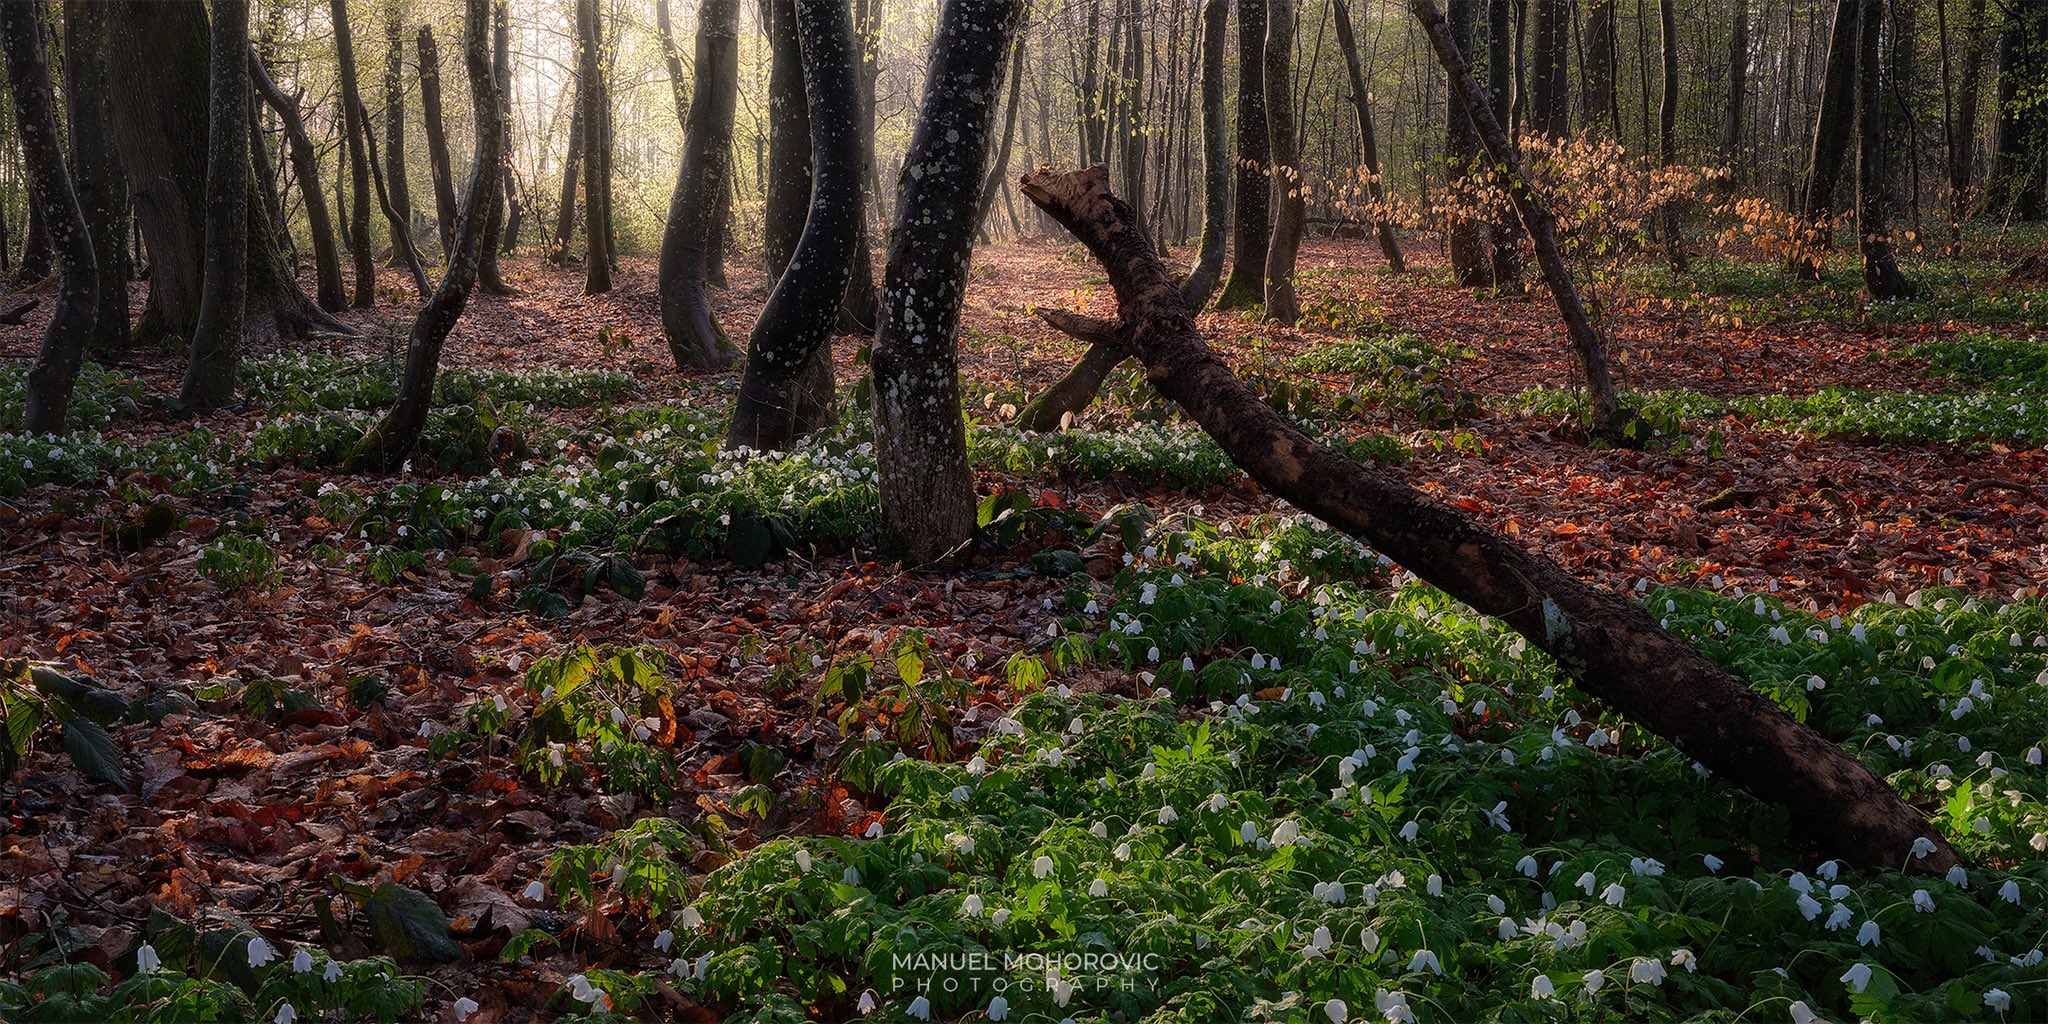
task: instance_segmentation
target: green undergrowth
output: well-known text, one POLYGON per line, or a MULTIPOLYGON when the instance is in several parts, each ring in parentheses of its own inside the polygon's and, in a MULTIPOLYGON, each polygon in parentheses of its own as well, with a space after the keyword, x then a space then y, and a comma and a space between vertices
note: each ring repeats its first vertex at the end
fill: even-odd
MULTIPOLYGON (((1933 394, 1830 387, 1806 395, 1758 394, 1723 399, 1684 389, 1623 394, 1622 402, 1656 420, 1696 420, 1735 415, 1763 427, 1820 436, 1882 442, 1915 442, 2048 444, 2048 398, 2036 393, 1991 391, 1933 394)), ((1540 387, 1511 398, 1511 406, 1539 415, 1575 413, 1583 404, 1578 392, 1540 387)))
MULTIPOLYGON (((395 402, 404 367, 394 360, 375 358, 347 358, 318 353, 303 353, 242 364, 239 377, 244 394, 273 408, 309 410, 374 409, 395 402)), ((446 368, 436 376, 435 404, 458 405, 485 399, 498 404, 518 403, 548 407, 576 407, 615 402, 638 391, 638 382, 628 374, 607 370, 512 370, 461 366, 446 368)))
MULTIPOLYGON (((2048 786, 2037 745, 2048 726, 2048 608, 2038 601, 1998 606, 1939 591, 1824 618, 1764 596, 1663 588, 1642 596, 1664 623, 1919 801, 1973 866, 1940 879, 1843 866, 1810 849, 1785 811, 1755 802, 1632 724, 1600 710, 1518 636, 1420 583, 1389 590, 1310 581, 1270 555, 1212 569, 1219 540, 1185 529, 1156 537, 1106 594, 1076 586, 1063 624, 1100 666, 1134 674, 1138 697, 1050 688, 1024 698, 979 743, 938 761, 871 735, 845 755, 885 804, 846 836, 774 839, 656 903, 628 898, 621 911, 663 944, 586 975, 555 998, 572 1019, 620 1019, 656 1008, 655 980, 744 1020, 849 1019, 875 999, 875 1019, 1131 1020, 1571 1020, 2038 1019, 2048 1011, 2040 947, 2048 930, 2048 786)), ((654 819, 621 833, 585 871, 631 879, 682 861, 690 846, 654 819)), ((604 881, 587 891, 557 887, 566 907, 604 896, 604 881)))
POLYGON ((1818 282, 1800 282, 1780 263, 1715 258, 1695 260, 1683 274, 1661 266, 1645 266, 1631 274, 1629 284, 1651 295, 1676 301, 1715 315, 1737 318, 1749 323, 1806 320, 1851 321, 1867 318, 1878 322, 2016 324, 2037 328, 2048 327, 2048 290, 2003 281, 2004 266, 1985 260, 1907 257, 1900 266, 1919 291, 1914 299, 1876 302, 1866 298, 1859 264, 1844 260, 1829 261, 1818 282))
MULTIPOLYGON (((67 410, 66 424, 72 431, 95 428, 138 410, 143 396, 139 383, 117 370, 87 361, 81 366, 67 410)), ((0 366, 0 430, 14 430, 21 425, 26 409, 27 363, 0 366)))
POLYGON ((1904 355, 1928 359, 1928 372, 1980 385, 2004 384, 2021 391, 2048 392, 2048 344, 2035 337, 2014 337, 1991 333, 1966 333, 1949 339, 1915 345, 1905 351, 1904 355))

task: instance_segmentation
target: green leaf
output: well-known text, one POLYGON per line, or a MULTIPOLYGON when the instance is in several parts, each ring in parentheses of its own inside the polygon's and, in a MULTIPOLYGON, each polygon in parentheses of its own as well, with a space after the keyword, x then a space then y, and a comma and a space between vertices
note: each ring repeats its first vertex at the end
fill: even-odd
POLYGON ((735 513, 729 531, 729 541, 734 562, 742 566, 759 566, 767 561, 772 551, 773 535, 767 524, 757 516, 751 514, 743 515, 735 513))
POLYGON ((126 721, 136 723, 160 724, 164 718, 170 715, 197 710, 197 704, 191 696, 176 688, 164 687, 149 691, 128 709, 126 721))
POLYGON ((388 881, 376 887, 362 902, 374 932, 389 952, 398 957, 443 962, 461 959, 465 954, 461 946, 453 940, 449 921, 440 908, 426 894, 388 881))
POLYGON ((536 928, 529 928, 513 936, 506 944, 499 956, 500 961, 506 963, 516 963, 528 955, 535 947, 556 942, 555 937, 544 931, 536 928))
POLYGON ((62 731, 63 746, 73 761, 88 777, 100 782, 126 787, 127 780, 119 748, 103 727, 87 718, 75 716, 64 720, 62 731))

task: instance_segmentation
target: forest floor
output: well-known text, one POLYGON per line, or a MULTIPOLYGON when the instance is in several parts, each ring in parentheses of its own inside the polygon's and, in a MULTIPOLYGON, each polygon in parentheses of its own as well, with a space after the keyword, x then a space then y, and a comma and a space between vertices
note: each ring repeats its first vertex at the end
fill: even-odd
MULTIPOLYGON (((903 571, 874 559, 857 435, 824 442, 797 471, 720 459, 711 444, 734 374, 676 374, 661 342, 651 260, 629 259, 613 294, 583 298, 580 274, 513 260, 514 297, 477 296, 447 345, 443 367, 515 373, 467 378, 475 416, 438 419, 417 465, 396 477, 344 476, 330 463, 390 377, 412 304, 345 314, 362 336, 244 355, 264 368, 241 409, 195 421, 164 409, 182 359, 142 350, 88 372, 77 435, 58 445, 1 437, 0 529, 1 657, 49 660, 138 701, 172 690, 153 717, 114 726, 128 786, 98 784, 45 740, 0 787, 0 942, 121 971, 172 922, 327 950, 339 961, 401 951, 408 975, 432 979, 425 1014, 467 994, 487 1021, 530 1019, 572 973, 627 966, 655 929, 613 921, 619 900, 559 901, 558 850, 602 842, 649 811, 730 830, 693 840, 695 876, 776 835, 856 835, 885 816, 875 786, 849 783, 843 725, 898 729, 921 708, 926 753, 969 750, 1021 695, 1017 656, 1039 656, 1078 690, 1144 691, 1126 668, 1049 654, 1076 585, 1107 600, 1128 553, 1096 520, 1135 502, 1166 523, 1204 520, 1226 536, 1279 537, 1292 520, 1122 370, 1067 447, 1023 437, 1002 422, 1082 351, 1032 314, 1040 306, 1113 313, 1102 272, 1075 246, 1027 241, 980 250, 962 321, 962 368, 977 434, 978 494, 1012 493, 1017 529, 978 545, 947 571, 903 571), (669 690, 646 716, 671 767, 590 766, 544 785, 548 759, 607 728, 561 709, 561 735, 493 735, 492 699, 535 703, 521 679, 581 643, 606 654, 648 644, 662 651, 669 690), (460 962, 432 967, 380 930, 375 894, 329 902, 341 884, 390 882, 426 894, 448 917, 460 962), (884 664, 913 648, 959 690, 814 700, 821 671, 864 655, 884 664), (679 473, 705 495, 657 520, 597 500, 604 493, 659 507, 679 473), (485 450, 499 425, 515 431, 526 451, 485 450), (549 899, 524 893, 545 875, 549 899)), ((2048 576, 2048 365, 2030 338, 2048 316, 2048 294, 2000 284, 1989 262, 1937 269, 1946 296, 1906 311, 1863 307, 1846 277, 1799 290, 1744 262, 1705 259, 1690 279, 1632 269, 1597 287, 1619 381, 1646 408, 1643 450, 1588 447, 1563 412, 1576 371, 1547 295, 1489 297, 1445 286, 1441 260, 1417 242, 1409 275, 1386 275, 1364 243, 1320 240, 1303 249, 1300 328, 1212 310, 1199 323, 1232 364, 1304 423, 1382 454, 1395 474, 1601 583, 1636 594, 1667 586, 1774 596, 1823 617, 1941 585, 1996 602, 2040 596, 2048 576)), ((764 278, 736 257, 717 311, 740 340, 765 296, 764 278)), ((0 363, 18 374, 40 339, 48 296, 22 326, 0 329, 0 363)), ((676 1019, 717 1019, 716 1001, 653 986, 642 993, 676 1019)), ((837 339, 839 381, 851 386, 864 369, 853 339, 837 339)))

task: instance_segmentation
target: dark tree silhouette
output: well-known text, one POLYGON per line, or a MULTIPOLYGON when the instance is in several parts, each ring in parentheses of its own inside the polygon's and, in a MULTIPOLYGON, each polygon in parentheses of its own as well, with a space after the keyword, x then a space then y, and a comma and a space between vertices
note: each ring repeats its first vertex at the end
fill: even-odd
POLYGON ((248 143, 248 0, 214 0, 211 10, 211 63, 209 134, 207 156, 204 277, 199 317, 190 339, 187 369, 180 395, 180 403, 191 409, 213 409, 232 402, 247 288, 246 267, 251 210, 248 143))
POLYGON ((711 254, 715 245, 714 229, 721 198, 729 193, 728 176, 737 93, 737 29, 740 0, 706 0, 700 11, 695 43, 696 87, 690 101, 683 154, 665 228, 658 275, 658 288, 665 336, 678 367, 721 368, 732 361, 735 349, 711 308, 707 289, 711 254))

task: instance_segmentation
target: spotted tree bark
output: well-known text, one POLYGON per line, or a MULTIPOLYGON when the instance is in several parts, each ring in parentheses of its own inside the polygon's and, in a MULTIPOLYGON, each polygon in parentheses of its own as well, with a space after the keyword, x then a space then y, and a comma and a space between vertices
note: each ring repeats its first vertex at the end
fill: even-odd
POLYGON ((288 155, 299 183, 314 257, 317 302, 322 310, 338 312, 348 307, 347 294, 343 284, 333 225, 321 184, 317 154, 306 128, 296 100, 283 92, 271 78, 253 46, 249 51, 250 76, 257 93, 278 116, 285 131, 288 155))
POLYGON ((1263 54, 1267 16, 1267 0, 1237 0, 1239 27, 1239 47, 1235 177, 1234 250, 1231 269, 1217 303, 1217 309, 1248 309, 1262 302, 1266 255, 1269 247, 1271 219, 1270 137, 1266 122, 1263 54))
POLYGON ((974 502, 958 376, 956 330, 974 248, 972 210, 989 157, 989 136, 1010 44, 1023 15, 1025 0, 945 0, 940 15, 918 121, 899 182, 895 224, 883 281, 882 314, 873 349, 874 421, 883 546, 908 563, 925 564, 965 543, 974 530, 974 502))
POLYGON ((95 319, 98 284, 93 244, 66 168, 46 53, 41 41, 35 4, 24 2, 0 3, 0 43, 16 116, 16 132, 31 191, 44 212, 50 247, 60 273, 56 307, 27 376, 25 430, 36 433, 63 433, 71 395, 95 319))
POLYGON ((728 177, 737 92, 737 29, 740 0, 706 0, 700 10, 695 42, 696 85, 687 115, 684 150, 664 232, 657 282, 664 333, 677 367, 722 368, 732 361, 735 349, 709 303, 708 280, 720 199, 729 193, 728 177))
MULTIPOLYGON (((1675 21, 1674 0, 1658 0, 1660 23, 1660 51, 1662 74, 1662 88, 1659 111, 1659 159, 1662 166, 1669 167, 1676 163, 1676 120, 1679 101, 1679 72, 1675 21)), ((1686 252, 1677 202, 1669 202, 1664 205, 1663 222, 1667 258, 1673 270, 1683 272, 1688 267, 1689 259, 1686 252)))
POLYGON ((1268 0, 1268 25, 1264 48, 1264 84, 1272 170, 1271 181, 1276 214, 1265 259, 1264 307, 1268 318, 1291 327, 1301 316, 1294 284, 1296 258, 1305 226, 1306 202, 1295 129, 1293 98, 1292 54, 1294 45, 1295 0, 1268 0))
POLYGON ((1204 210, 1202 231, 1196 262, 1181 286, 1183 295, 1192 310, 1200 311, 1209 301, 1221 276, 1230 225, 1231 174, 1228 151, 1225 99, 1226 88, 1224 55, 1227 41, 1228 0, 1202 0, 1201 108, 1203 124, 1203 160, 1204 210))
POLYGON ((1153 384, 1212 436, 1227 455, 1269 491, 1358 539, 1477 610, 1500 619, 1547 653, 1588 692, 1720 775, 1763 799, 1786 806, 1824 848, 1860 863, 1939 873, 1958 862, 1956 855, 1927 822, 1863 764, 1661 628, 1639 605, 1573 576, 1557 563, 1521 548, 1468 516, 1376 468, 1357 463, 1312 440, 1237 378, 1204 340, 1146 237, 1131 228, 1127 205, 1112 195, 1101 168, 1061 173, 1044 167, 1024 177, 1023 193, 1082 241, 1109 272, 1125 335, 1153 384))
POLYGON ((94 323, 87 348, 101 352, 115 352, 127 348, 130 338, 127 295, 128 267, 124 245, 130 225, 128 185, 113 140, 107 89, 111 57, 107 43, 108 6, 95 0, 65 0, 63 11, 65 45, 66 109, 69 124, 70 170, 77 201, 92 239, 98 283, 94 323))
MULTIPOLYGON (((807 370, 830 338, 852 270, 864 209, 863 179, 867 140, 856 128, 858 54, 854 42, 850 12, 843 0, 797 0, 777 10, 777 19, 790 18, 802 40, 801 63, 815 166, 809 208, 802 232, 749 337, 745 368, 727 438, 728 446, 779 451, 800 435, 799 390, 807 370)), ((971 203, 962 213, 971 232, 971 203)))
POLYGON ((452 251, 456 205, 451 164, 446 140, 441 98, 438 48, 431 27, 423 24, 415 35, 421 92, 421 112, 434 194, 438 236, 444 253, 452 251))
POLYGON ((247 287, 246 267, 252 193, 248 146, 248 0, 214 0, 211 6, 210 107, 206 168, 205 257, 202 296, 198 320, 189 341, 187 369, 178 400, 189 409, 214 409, 232 402, 247 287))
POLYGON ((466 0, 464 55, 473 101, 475 128, 474 158, 456 233, 456 243, 440 282, 411 325, 403 380, 395 406, 358 441, 346 462, 351 471, 391 471, 401 467, 417 444, 430 410, 442 344, 461 316, 475 284, 485 242, 485 225, 503 182, 501 163, 505 133, 492 56, 490 0, 466 0))
MULTIPOLYGON (((1350 92, 1360 138, 1361 157, 1367 177, 1367 194, 1375 204, 1384 203, 1386 194, 1381 172, 1376 133, 1371 111, 1370 94, 1366 86, 1349 10, 1344 0, 1334 0, 1333 13, 1338 42, 1344 56, 1350 92)), ((1375 216, 1374 222, 1375 233, 1389 268, 1397 273, 1405 272, 1405 261, 1391 223, 1385 216, 1375 216)))

